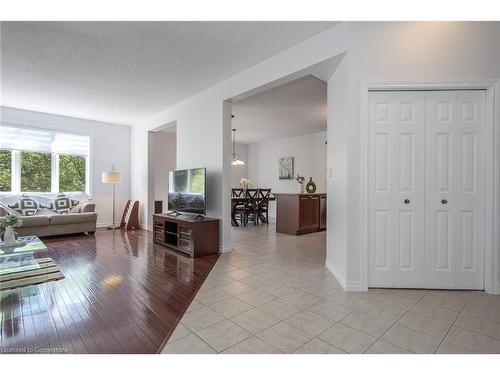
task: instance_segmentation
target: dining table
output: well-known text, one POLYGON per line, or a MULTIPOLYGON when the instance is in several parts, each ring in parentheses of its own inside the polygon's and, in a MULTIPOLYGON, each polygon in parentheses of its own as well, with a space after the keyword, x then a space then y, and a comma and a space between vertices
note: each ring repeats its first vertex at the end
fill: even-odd
MULTIPOLYGON (((245 199, 244 195, 240 197, 231 197, 231 222, 232 226, 234 226, 238 227, 239 225, 235 215, 235 207, 239 204, 243 204, 245 200, 245 199)), ((268 199, 270 201, 276 201, 276 197, 271 193, 271 194, 268 199)), ((261 214, 260 219, 263 223, 267 222, 265 217, 261 214)), ((259 201, 264 198, 256 198, 257 202, 260 202, 259 201)))

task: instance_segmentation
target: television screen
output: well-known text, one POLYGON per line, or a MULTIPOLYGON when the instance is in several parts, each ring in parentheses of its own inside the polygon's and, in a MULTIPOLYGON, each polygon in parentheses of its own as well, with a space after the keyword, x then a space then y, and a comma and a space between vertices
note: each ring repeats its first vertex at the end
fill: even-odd
POLYGON ((206 177, 206 168, 198 168, 197 169, 193 169, 170 171, 169 174, 168 210, 172 211, 185 212, 205 215, 206 211, 205 199, 206 177))

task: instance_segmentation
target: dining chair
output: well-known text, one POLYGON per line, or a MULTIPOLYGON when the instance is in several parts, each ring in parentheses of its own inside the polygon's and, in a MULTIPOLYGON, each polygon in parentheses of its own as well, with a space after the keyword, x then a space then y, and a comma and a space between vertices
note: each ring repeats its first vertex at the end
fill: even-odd
POLYGON ((257 224, 259 219, 263 221, 268 225, 269 223, 269 200, 271 193, 271 189, 269 188, 267 189, 259 189, 258 195, 257 206, 257 224), (265 214, 265 220, 263 220, 263 219, 265 214))
POLYGON ((249 221, 253 221, 256 226, 258 223, 258 197, 259 189, 247 189, 245 193, 244 214, 244 223, 245 227, 249 221))

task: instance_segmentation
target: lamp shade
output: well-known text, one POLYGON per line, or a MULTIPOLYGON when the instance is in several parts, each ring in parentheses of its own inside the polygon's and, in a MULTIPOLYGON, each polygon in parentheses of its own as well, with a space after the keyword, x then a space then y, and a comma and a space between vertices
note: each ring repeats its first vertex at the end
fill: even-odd
POLYGON ((121 181, 121 176, 119 172, 103 172, 102 175, 102 183, 120 183, 121 181))

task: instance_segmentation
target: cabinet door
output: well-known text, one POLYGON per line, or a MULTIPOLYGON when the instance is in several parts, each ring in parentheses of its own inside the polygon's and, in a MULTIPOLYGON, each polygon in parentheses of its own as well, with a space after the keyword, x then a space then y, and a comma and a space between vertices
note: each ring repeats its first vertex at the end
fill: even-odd
POLYGON ((321 195, 320 198, 320 215, 319 213, 320 219, 319 228, 323 230, 326 229, 327 215, 327 196, 325 195, 321 195))
POLYGON ((320 203, 319 196, 310 196, 311 203, 310 207, 311 211, 311 224, 310 228, 312 229, 319 230, 320 222, 320 203))
POLYGON ((312 220, 311 209, 311 200, 309 196, 299 196, 299 230, 303 230, 308 229, 311 227, 312 220))

